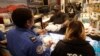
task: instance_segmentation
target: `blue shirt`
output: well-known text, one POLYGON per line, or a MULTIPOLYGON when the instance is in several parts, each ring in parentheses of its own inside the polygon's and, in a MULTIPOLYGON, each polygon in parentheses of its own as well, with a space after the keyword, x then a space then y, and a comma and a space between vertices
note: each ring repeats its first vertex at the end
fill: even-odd
POLYGON ((39 37, 37 37, 35 33, 32 31, 28 29, 16 28, 14 29, 13 29, 7 32, 7 47, 13 56, 50 56, 50 48, 48 48, 45 50, 43 49, 42 42, 39 37))

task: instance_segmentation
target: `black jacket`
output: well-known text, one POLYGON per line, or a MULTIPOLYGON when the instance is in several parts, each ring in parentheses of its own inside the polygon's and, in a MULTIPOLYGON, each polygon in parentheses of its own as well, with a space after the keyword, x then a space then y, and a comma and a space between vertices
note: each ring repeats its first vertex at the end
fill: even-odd
POLYGON ((76 40, 66 41, 60 40, 57 44, 54 50, 51 54, 51 56, 95 56, 95 54, 94 50, 91 45, 87 42, 83 40, 76 40))
MULTIPOLYGON (((51 17, 49 22, 53 22, 53 24, 63 24, 67 19, 66 20, 67 15, 65 13, 59 12, 60 13, 56 14, 51 17)), ((66 30, 66 26, 62 27, 59 31, 53 32, 56 33, 61 34, 65 34, 66 30)))

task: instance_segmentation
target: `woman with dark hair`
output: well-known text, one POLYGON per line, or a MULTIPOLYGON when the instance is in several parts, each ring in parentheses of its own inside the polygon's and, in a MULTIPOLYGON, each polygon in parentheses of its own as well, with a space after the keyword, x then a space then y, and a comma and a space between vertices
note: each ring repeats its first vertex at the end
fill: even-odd
POLYGON ((66 31, 65 38, 64 39, 59 41, 56 46, 54 50, 51 54, 51 56, 95 56, 95 54, 94 50, 90 44, 86 41, 85 42, 86 35, 85 37, 85 32, 83 24, 79 21, 74 21, 70 22, 68 26, 66 31))

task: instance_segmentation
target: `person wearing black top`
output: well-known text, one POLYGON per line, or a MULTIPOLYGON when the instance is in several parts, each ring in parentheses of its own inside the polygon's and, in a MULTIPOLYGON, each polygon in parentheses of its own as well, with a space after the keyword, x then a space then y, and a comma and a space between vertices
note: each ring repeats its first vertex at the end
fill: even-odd
POLYGON ((60 6, 55 6, 53 10, 55 11, 53 16, 50 18, 49 22, 53 22, 53 25, 59 24, 57 25, 63 25, 63 27, 60 27, 62 28, 58 31, 53 32, 55 33, 62 34, 65 34, 66 29, 66 25, 63 24, 67 21, 68 21, 67 16, 65 13, 61 12, 60 6))
POLYGON ((83 24, 79 21, 73 21, 71 22, 70 22, 66 31, 65 38, 64 39, 59 41, 56 46, 54 50, 52 51, 51 56, 95 56, 95 53, 93 47, 86 41, 85 40, 85 36, 86 38, 85 33, 85 32, 83 24))

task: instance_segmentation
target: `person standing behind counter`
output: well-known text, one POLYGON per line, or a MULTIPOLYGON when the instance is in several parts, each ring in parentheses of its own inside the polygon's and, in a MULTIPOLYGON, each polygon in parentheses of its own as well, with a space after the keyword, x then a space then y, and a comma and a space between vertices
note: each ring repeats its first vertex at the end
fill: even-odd
POLYGON ((34 19, 32 17, 32 13, 29 9, 25 8, 19 8, 15 10, 14 10, 12 14, 12 18, 14 25, 15 23, 15 28, 8 31, 7 34, 7 47, 10 52, 11 52, 12 56, 50 56, 50 47, 48 43, 48 46, 45 50, 43 47, 42 42, 39 37, 37 37, 34 31, 30 29, 33 27, 34 23, 34 19))
POLYGON ((50 20, 47 22, 49 22, 47 26, 45 28, 46 30, 54 33, 61 34, 65 34, 66 28, 69 21, 69 20, 66 14, 62 12, 61 11, 60 6, 58 6, 56 5, 53 10, 55 12, 53 14, 55 15, 51 16, 50 20))
POLYGON ((66 34, 64 40, 60 40, 57 44, 54 50, 51 54, 51 56, 95 56, 95 54, 94 50, 90 44, 86 41, 85 40, 85 36, 86 38, 85 33, 85 32, 83 24, 79 21, 73 21, 71 22, 70 22, 68 27, 66 31, 66 34))

